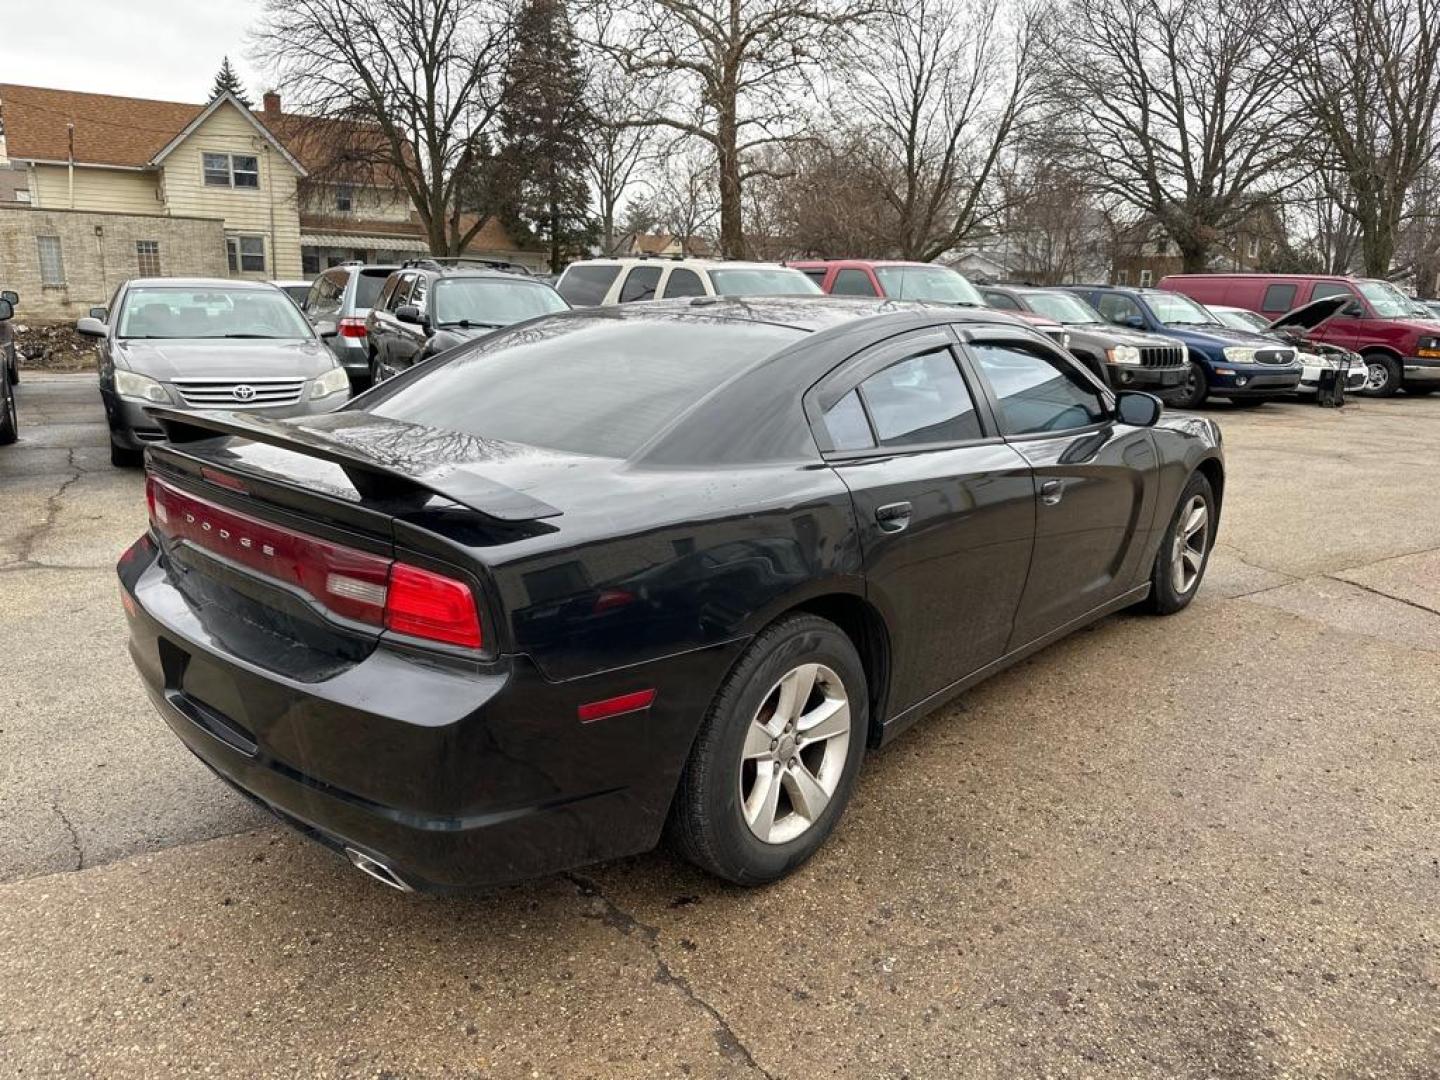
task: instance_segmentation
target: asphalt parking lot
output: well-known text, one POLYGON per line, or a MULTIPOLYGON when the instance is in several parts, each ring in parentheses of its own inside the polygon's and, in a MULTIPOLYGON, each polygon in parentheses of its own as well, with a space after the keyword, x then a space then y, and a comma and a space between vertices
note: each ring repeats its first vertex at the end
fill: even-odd
POLYGON ((252 810, 194 762, 151 711, 130 668, 112 565, 145 519, 140 475, 111 469, 94 377, 35 374, 20 384, 21 442, 0 454, 0 1075, 478 1076, 1055 1077, 1440 1077, 1440 398, 1353 401, 1344 411, 1275 404, 1253 411, 1210 410, 1225 429, 1230 474, 1219 545, 1197 603, 1174 619, 1116 616, 987 683, 869 759, 845 822, 827 847, 793 878, 760 892, 723 887, 659 853, 484 895, 427 899, 391 893, 252 810))

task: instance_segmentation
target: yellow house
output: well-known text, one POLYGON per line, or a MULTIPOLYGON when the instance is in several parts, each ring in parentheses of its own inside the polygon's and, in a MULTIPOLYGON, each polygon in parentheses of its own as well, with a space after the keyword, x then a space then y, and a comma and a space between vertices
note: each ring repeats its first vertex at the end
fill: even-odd
MULTIPOLYGON (((25 168, 29 182, 18 200, 32 208, 219 220, 222 226, 226 265, 233 277, 264 278, 299 277, 302 265, 297 190, 308 171, 259 118, 234 97, 226 94, 203 106, 0 84, 0 121, 4 125, 6 154, 12 165, 25 168)), ((157 249, 153 262, 157 272, 164 272, 165 252, 157 249)), ((142 273, 146 251, 136 254, 142 273)))

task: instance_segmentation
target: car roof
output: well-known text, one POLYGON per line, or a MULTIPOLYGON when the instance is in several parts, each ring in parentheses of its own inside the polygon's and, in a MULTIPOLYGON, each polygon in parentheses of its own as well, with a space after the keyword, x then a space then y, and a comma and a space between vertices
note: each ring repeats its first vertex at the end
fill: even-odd
POLYGON ((243 279, 158 277, 156 278, 133 278, 126 283, 129 288, 141 287, 152 288, 170 288, 183 289, 204 288, 269 291, 275 288, 275 283, 268 281, 247 280, 243 279))
POLYGON ((707 269, 794 269, 786 263, 757 260, 734 260, 693 257, 678 258, 666 256, 629 256, 625 257, 609 257, 577 260, 569 264, 566 269, 578 266, 607 265, 625 266, 644 265, 669 266, 707 269))
POLYGON ((804 267, 829 267, 833 266, 848 267, 920 267, 944 269, 953 269, 942 264, 917 260, 898 260, 847 258, 838 258, 834 259, 787 259, 783 265, 795 268, 804 267))
MULTIPOLYGON (((994 309, 956 307, 952 305, 878 298, 794 295, 790 296, 730 297, 698 297, 686 299, 649 301, 620 305, 603 309, 634 318, 687 316, 714 321, 765 323, 813 333, 856 322, 890 316, 897 321, 924 321, 925 315, 949 322, 968 322, 1016 326, 1016 320, 994 309)), ((580 308, 577 312, 598 310, 591 308, 580 308)))

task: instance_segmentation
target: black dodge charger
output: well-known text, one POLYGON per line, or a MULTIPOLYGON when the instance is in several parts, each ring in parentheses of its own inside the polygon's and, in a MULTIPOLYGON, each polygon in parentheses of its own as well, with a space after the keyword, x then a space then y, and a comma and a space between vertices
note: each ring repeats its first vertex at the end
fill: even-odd
POLYGON ((219 776, 385 883, 408 890, 495 884, 646 850, 666 835, 687 858, 735 883, 769 882, 793 869, 821 844, 847 805, 863 755, 973 684, 1097 618, 1133 605, 1174 613, 1194 598, 1214 539, 1224 486, 1219 430, 1203 417, 1162 416, 1153 396, 1110 392, 1041 334, 981 311, 826 298, 698 299, 559 313, 500 331, 394 378, 334 414, 285 420, 155 409, 171 441, 148 448, 149 530, 119 562, 134 659, 155 705, 181 740, 219 776))

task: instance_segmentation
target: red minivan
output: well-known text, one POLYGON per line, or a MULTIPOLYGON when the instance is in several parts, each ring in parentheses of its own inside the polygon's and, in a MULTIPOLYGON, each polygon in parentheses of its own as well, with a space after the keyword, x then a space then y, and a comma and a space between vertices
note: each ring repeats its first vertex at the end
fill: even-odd
POLYGON ((1410 394, 1423 395, 1440 389, 1440 323, 1413 315, 1414 303, 1384 280, 1338 276, 1266 274, 1181 274, 1164 277, 1158 287, 1180 293, 1201 303, 1237 307, 1254 311, 1271 320, 1319 299, 1347 294, 1352 301, 1306 334, 1314 340, 1339 346, 1363 354, 1370 372, 1366 393, 1387 397, 1402 387, 1410 394))

